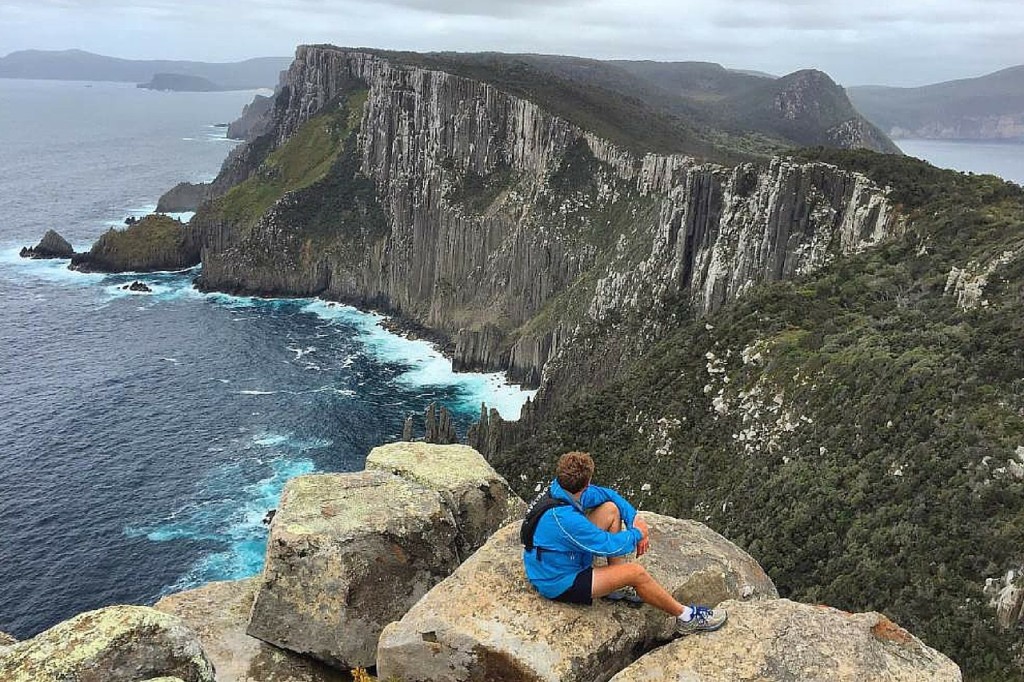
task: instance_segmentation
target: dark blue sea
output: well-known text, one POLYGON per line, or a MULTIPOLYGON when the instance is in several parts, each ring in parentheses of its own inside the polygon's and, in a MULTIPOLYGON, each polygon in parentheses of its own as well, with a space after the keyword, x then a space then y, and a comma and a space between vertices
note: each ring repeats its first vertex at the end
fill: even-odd
POLYGON ((16 256, 19 247, 36 243, 47 228, 57 229, 81 251, 110 226, 154 209, 158 195, 180 181, 212 179, 232 144, 217 125, 234 119, 253 93, 159 93, 123 84, 0 80, 0 629, 23 639, 84 610, 116 603, 150 603, 163 594, 211 581, 251 576, 261 569, 266 535, 261 521, 289 477, 309 472, 357 470, 372 447, 398 438, 406 414, 421 414, 432 400, 453 408, 462 435, 484 401, 514 419, 527 395, 495 375, 453 374, 450 363, 428 344, 394 336, 381 328, 379 316, 315 300, 267 300, 200 294, 191 287, 192 274, 109 276, 72 273, 62 261, 25 261, 16 256), (130 294, 118 287, 137 278, 150 284, 154 294, 130 294))

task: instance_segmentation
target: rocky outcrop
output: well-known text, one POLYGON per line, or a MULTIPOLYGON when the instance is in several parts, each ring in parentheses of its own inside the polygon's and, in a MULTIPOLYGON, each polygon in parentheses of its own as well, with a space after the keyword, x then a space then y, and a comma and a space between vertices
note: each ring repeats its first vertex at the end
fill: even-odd
POLYGON ((150 608, 137 606, 115 606, 84 613, 57 625, 29 640, 16 644, 0 655, 0 678, 6 682, 38 682, 42 680, 73 680, 77 682, 131 682, 169 676, 179 678, 184 682, 214 682, 214 669, 204 654, 194 633, 179 618, 150 608))
POLYGON ((23 258, 44 259, 58 259, 71 258, 74 254, 73 248, 69 242, 58 233, 53 230, 48 230, 44 235, 40 242, 34 247, 26 247, 22 248, 19 255, 23 258))
POLYGON ((864 680, 883 682, 955 682, 962 679, 960 669, 951 661, 878 613, 853 614, 826 607, 805 605, 783 599, 755 603, 727 602, 722 606, 729 612, 729 621, 721 630, 677 640, 646 655, 614 677, 612 682, 652 682, 656 680, 690 680, 704 682, 734 682, 738 681, 785 682, 796 680, 811 682, 857 682, 864 680))
POLYGON ((253 637, 341 668, 373 665, 378 634, 387 623, 398 617, 457 566, 455 521, 437 493, 384 472, 300 476, 287 483, 271 527, 265 563, 247 631, 253 637))
MULTIPOLYGON (((636 314, 653 319, 661 302, 672 296, 690 300, 696 313, 713 310, 755 284, 815 270, 839 255, 864 248, 890 236, 899 226, 885 192, 860 175, 823 164, 804 164, 783 160, 728 169, 686 157, 631 153, 527 101, 488 84, 369 53, 322 46, 303 46, 285 78, 274 112, 273 145, 282 149, 305 124, 358 87, 367 89, 356 147, 349 151, 360 176, 372 180, 375 198, 386 218, 386 230, 354 236, 352 227, 339 228, 324 242, 329 220, 309 229, 281 214, 293 210, 286 197, 253 226, 240 227, 203 212, 197 219, 203 233, 203 287, 240 292, 318 295, 395 312, 430 327, 455 342, 454 363, 457 369, 504 369, 531 387, 545 383, 545 367, 553 361, 569 368, 579 338, 607 328, 607 320, 636 314)), ((260 160, 255 142, 237 155, 249 160, 219 177, 250 177, 260 160)))
POLYGON ((448 575, 496 529, 521 513, 524 504, 478 453, 465 446, 397 443, 373 449, 367 460, 366 472, 304 476, 289 480, 273 518, 265 563, 247 633, 264 641, 345 668, 373 666, 379 634, 386 624, 401 617, 422 595, 448 575))
POLYGON ((122 230, 112 228, 95 242, 89 252, 75 254, 70 265, 72 269, 87 272, 146 272, 183 270, 199 263, 199 250, 192 231, 179 221, 164 215, 155 214, 147 216, 122 230))
POLYGON ((475 449, 462 445, 434 445, 426 443, 399 442, 375 448, 369 454, 366 461, 366 469, 386 471, 437 492, 455 519, 459 556, 464 559, 481 547, 497 529, 522 516, 526 505, 475 449))
POLYGON ((9 634, 0 631, 0 657, 12 646, 17 643, 17 640, 9 634))
MULTIPOLYGON (((380 677, 414 681, 496 680, 586 682, 607 680, 642 653, 670 637, 672 618, 650 607, 634 609, 602 602, 586 608, 542 599, 525 580, 517 523, 501 529, 451 576, 432 590, 400 620, 388 626, 381 635, 377 660, 380 677)), ((758 599, 778 597, 774 585, 757 563, 734 545, 701 524, 645 513, 652 530, 651 550, 640 562, 681 601, 716 604, 729 598, 758 599)))
POLYGON ((228 126, 227 137, 231 139, 251 141, 268 132, 273 124, 272 114, 275 98, 257 94, 251 103, 244 106, 242 115, 228 126))
POLYGON ((158 213, 170 213, 195 212, 201 204, 209 198, 211 190, 209 183, 198 183, 182 182, 166 192, 160 197, 156 209, 158 213))
POLYGON ((256 579, 210 583, 199 588, 163 597, 154 607, 158 610, 179 617, 197 634, 204 651, 215 668, 218 682, 341 682, 345 678, 342 673, 311 660, 273 646, 247 635, 246 630, 257 584, 256 579))

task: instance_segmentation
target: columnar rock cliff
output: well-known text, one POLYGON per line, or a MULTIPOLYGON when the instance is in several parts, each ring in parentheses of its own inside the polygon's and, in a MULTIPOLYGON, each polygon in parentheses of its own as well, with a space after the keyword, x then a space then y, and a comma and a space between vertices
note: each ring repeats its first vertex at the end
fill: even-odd
POLYGON ((224 171, 246 182, 203 208, 195 221, 204 239, 202 286, 235 291, 324 296, 385 309, 434 329, 453 342, 457 368, 503 369, 532 385, 541 385, 548 362, 565 355, 577 340, 623 316, 650 315, 666 297, 685 297, 696 314, 716 309, 754 283, 812 271, 837 255, 860 250, 887 237, 899 225, 884 191, 860 175, 823 164, 802 164, 784 159, 726 168, 684 156, 636 155, 528 102, 480 81, 406 64, 388 56, 321 46, 302 46, 283 82, 267 136, 250 144, 249 161, 224 171), (334 152, 315 173, 288 176, 290 149, 317 134, 331 138, 334 152), (252 206, 260 188, 279 183, 274 202, 252 206), (259 163, 259 146, 271 154, 259 163))

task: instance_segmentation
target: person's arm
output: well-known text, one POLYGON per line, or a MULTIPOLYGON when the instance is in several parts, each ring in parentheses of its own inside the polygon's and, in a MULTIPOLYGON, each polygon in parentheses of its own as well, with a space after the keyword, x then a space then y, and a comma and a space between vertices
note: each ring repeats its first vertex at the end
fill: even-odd
POLYGON ((548 513, 554 522, 560 541, 566 546, 600 556, 620 556, 632 553, 636 550, 637 545, 645 536, 639 528, 631 528, 615 533, 608 532, 597 527, 581 514, 568 508, 556 508, 548 513))
POLYGON ((633 528, 637 510, 626 500, 613 489, 590 485, 585 489, 580 501, 582 507, 586 510, 591 509, 609 501, 613 502, 618 509, 621 517, 628 528, 633 528))

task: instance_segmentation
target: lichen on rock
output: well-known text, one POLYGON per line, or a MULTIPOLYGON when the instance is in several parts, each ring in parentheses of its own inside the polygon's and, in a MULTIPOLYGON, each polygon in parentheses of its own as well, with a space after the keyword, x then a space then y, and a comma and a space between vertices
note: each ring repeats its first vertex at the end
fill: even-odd
POLYGON ((271 526, 265 563, 247 630, 248 634, 272 644, 342 668, 374 665, 378 635, 387 623, 399 617, 457 565, 455 521, 437 493, 380 470, 355 473, 310 475, 294 478, 287 482, 271 526))
POLYGON ((132 682, 165 676, 178 677, 184 682, 214 682, 214 668, 206 657, 196 636, 180 618, 147 607, 135 606, 113 606, 80 614, 49 629, 29 640, 16 644, 0 654, 0 678, 6 682, 39 682, 43 680, 73 680, 77 682, 132 682))
POLYGON ((479 452, 465 445, 439 445, 415 442, 398 442, 374 448, 366 459, 366 469, 387 471, 436 491, 441 495, 456 521, 460 557, 467 557, 484 543, 494 531, 521 516, 526 505, 510 488, 507 483, 486 461, 479 452))
POLYGON ((729 620, 721 630, 683 638, 651 652, 612 678, 612 682, 652 682, 656 680, 690 680, 704 682, 789 682, 794 679, 809 682, 859 682, 863 680, 882 682, 955 682, 962 679, 960 669, 951 661, 879 613, 853 614, 827 607, 807 605, 781 599, 752 603, 729 601, 721 605, 729 612, 729 620))
MULTIPOLYGON (((382 679, 396 678, 407 681, 530 680, 585 682, 606 680, 634 660, 638 654, 671 637, 672 618, 652 608, 632 609, 601 602, 587 608, 545 600, 528 584, 523 569, 517 522, 500 530, 450 577, 434 588, 399 621, 388 626, 380 637, 377 666, 382 679)), ((778 597, 774 585, 757 563, 734 545, 701 524, 645 513, 652 535, 651 550, 640 562, 681 601, 715 604, 729 598, 760 599, 778 597)))
POLYGON ((278 648, 247 635, 246 631, 257 585, 257 578, 243 580, 210 583, 195 589, 169 595, 159 600, 154 609, 180 617, 196 633, 204 651, 216 669, 218 682, 342 682, 345 678, 342 673, 315 661, 278 648))

